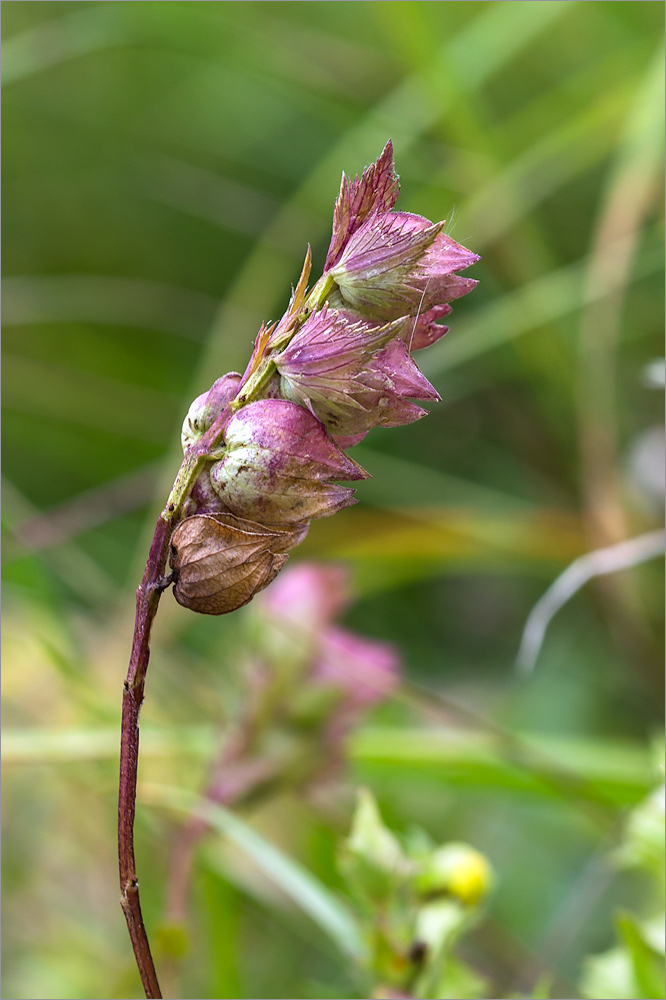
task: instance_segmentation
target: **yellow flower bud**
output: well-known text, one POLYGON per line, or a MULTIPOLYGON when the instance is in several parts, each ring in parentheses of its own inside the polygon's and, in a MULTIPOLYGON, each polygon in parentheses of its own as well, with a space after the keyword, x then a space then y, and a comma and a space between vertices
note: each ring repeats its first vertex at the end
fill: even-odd
POLYGON ((464 843, 451 843, 438 848, 424 863, 416 879, 416 885, 419 892, 428 897, 433 897, 447 893, 454 896, 467 905, 475 905, 488 893, 494 881, 494 875, 490 863, 482 853, 464 843))

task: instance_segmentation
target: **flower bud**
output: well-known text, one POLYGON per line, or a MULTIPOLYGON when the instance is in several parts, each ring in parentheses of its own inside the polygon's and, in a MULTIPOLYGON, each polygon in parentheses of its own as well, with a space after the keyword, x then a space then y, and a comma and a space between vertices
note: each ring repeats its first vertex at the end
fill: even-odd
POLYGON ((328 272, 335 281, 345 302, 369 318, 385 322, 407 315, 413 315, 467 294, 478 282, 455 274, 481 259, 442 233, 443 223, 432 224, 421 216, 398 212, 372 213, 349 239, 338 261, 328 272))
POLYGON ((467 844, 453 842, 436 849, 424 863, 416 878, 416 887, 419 892, 430 899, 445 894, 454 896, 464 903, 470 905, 478 903, 487 893, 492 885, 494 877, 490 864, 485 856, 467 844))
POLYGON ((307 530, 307 525, 300 525, 293 531, 274 529, 226 514, 197 514, 183 520, 174 531, 171 541, 171 565, 175 576, 174 597, 183 606, 203 614, 223 614, 237 609, 250 601, 253 596, 273 580, 287 560, 289 550, 301 540, 307 530))
POLYGON ((320 421, 305 408, 286 400, 268 399, 249 404, 238 411, 229 422, 225 434, 226 453, 222 459, 211 467, 210 474, 213 487, 227 509, 236 515, 270 525, 289 525, 318 517, 328 516, 354 503, 353 490, 330 483, 335 479, 364 479, 368 475, 357 463, 347 457, 330 438, 320 421))
POLYGON ((241 381, 241 373, 231 372, 216 380, 211 389, 195 398, 190 407, 183 423, 181 434, 181 442, 184 452, 201 437, 221 414, 225 407, 237 394, 241 381))
POLYGON ((227 513, 227 510, 212 486, 209 467, 207 467, 202 470, 193 486, 190 496, 190 499, 195 508, 193 512, 201 514, 208 514, 227 513))
POLYGON ((427 412, 405 398, 438 399, 438 394, 419 370, 396 333, 405 327, 405 317, 382 327, 346 310, 330 309, 326 306, 307 320, 285 348, 274 360, 281 377, 281 391, 285 397, 309 407, 332 432, 345 438, 363 434, 375 426, 398 426, 418 419, 427 412))
POLYGON ((367 789, 359 789, 350 835, 345 843, 341 861, 341 865, 352 889, 375 899, 385 898, 391 893, 406 870, 409 863, 403 853, 398 840, 384 824, 373 796, 367 789))

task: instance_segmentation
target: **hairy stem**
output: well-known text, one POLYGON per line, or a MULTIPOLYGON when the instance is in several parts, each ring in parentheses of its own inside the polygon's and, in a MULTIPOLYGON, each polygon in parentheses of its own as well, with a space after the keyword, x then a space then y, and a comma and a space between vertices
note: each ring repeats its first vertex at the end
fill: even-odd
POLYGON ((132 649, 123 694, 118 819, 118 848, 121 901, 145 995, 149 1000, 162 997, 141 911, 134 847, 134 831, 139 745, 139 716, 143 698, 150 653, 150 633, 161 595, 171 581, 165 577, 171 534, 182 514, 183 507, 210 451, 221 437, 230 415, 225 411, 199 441, 188 450, 177 476, 165 508, 158 519, 142 581, 137 590, 135 622, 132 649))

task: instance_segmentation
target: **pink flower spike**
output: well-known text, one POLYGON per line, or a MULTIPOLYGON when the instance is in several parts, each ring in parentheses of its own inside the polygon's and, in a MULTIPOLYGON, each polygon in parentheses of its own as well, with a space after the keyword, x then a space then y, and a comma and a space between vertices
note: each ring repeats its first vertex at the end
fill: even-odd
POLYGON ((396 203, 399 192, 399 181, 395 172, 392 141, 389 140, 376 162, 365 169, 360 180, 357 175, 352 182, 343 172, 340 192, 334 208, 333 230, 324 270, 329 270, 337 261, 344 246, 351 235, 356 232, 367 216, 372 212, 388 212, 396 203))
POLYGON ((234 414, 225 431, 226 454, 210 470, 211 484, 226 508, 235 515, 269 525, 293 524, 318 517, 328 516, 354 503, 353 490, 331 483, 335 479, 364 479, 369 475, 334 443, 319 420, 306 409, 286 400, 268 399, 249 404, 234 414))

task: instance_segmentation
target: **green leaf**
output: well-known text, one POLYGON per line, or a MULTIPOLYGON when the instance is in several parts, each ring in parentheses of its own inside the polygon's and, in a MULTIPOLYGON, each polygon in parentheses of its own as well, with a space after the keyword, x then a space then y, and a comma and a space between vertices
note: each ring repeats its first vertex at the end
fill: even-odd
POLYGON ((616 919, 617 929, 627 948, 631 957, 635 979, 640 991, 639 995, 642 1000, 663 1000, 666 990, 663 959, 650 945, 645 939, 644 935, 639 923, 633 915, 627 912, 621 912, 616 919))

